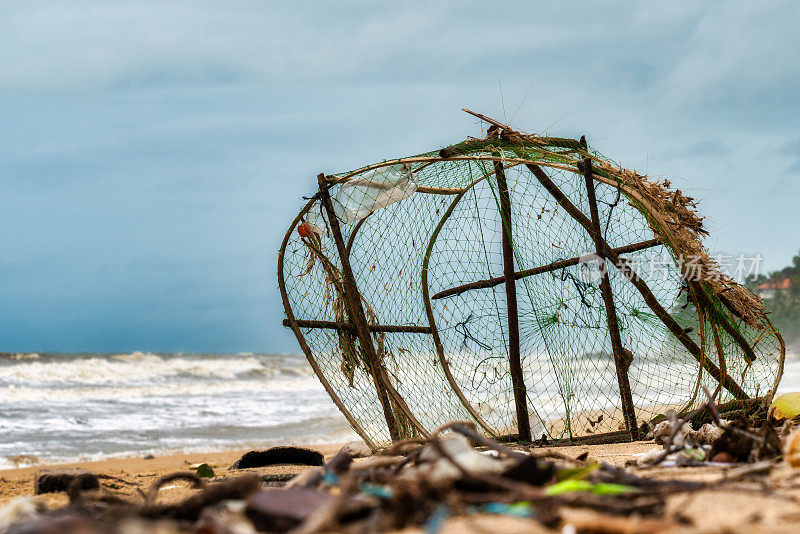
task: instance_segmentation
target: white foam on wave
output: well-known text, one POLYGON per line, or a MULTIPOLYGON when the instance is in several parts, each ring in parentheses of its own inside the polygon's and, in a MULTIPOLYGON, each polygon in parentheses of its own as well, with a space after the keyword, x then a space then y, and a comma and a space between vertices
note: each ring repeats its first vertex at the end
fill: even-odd
POLYGON ((278 425, 293 425, 305 428, 318 418, 338 416, 338 412, 323 391, 302 391, 304 402, 290 405, 291 397, 285 394, 275 396, 261 395, 255 392, 242 391, 231 394, 184 397, 147 397, 129 398, 122 402, 109 403, 103 400, 59 400, 57 410, 38 405, 30 407, 29 411, 38 413, 35 419, 10 418, 2 423, 6 443, 0 442, 0 452, 7 450, 15 439, 41 442, 44 435, 58 436, 49 446, 58 447, 68 441, 101 439, 110 443, 125 443, 142 446, 141 438, 147 434, 147 441, 162 441, 174 438, 184 439, 187 433, 203 437, 204 441, 224 440, 228 441, 243 437, 253 433, 242 429, 259 429, 272 428, 278 425))
POLYGON ((24 453, 36 456, 49 463, 62 460, 93 459, 121 455, 238 448, 250 443, 297 440, 304 443, 346 441, 353 433, 301 355, 230 354, 224 355, 180 354, 170 355, 136 352, 115 355, 81 354, 43 354, 37 358, 8 358, 0 363, 0 426, 4 439, 0 440, 0 468, 13 466, 8 458, 24 453))
POLYGON ((231 392, 284 392, 325 391, 315 376, 275 379, 262 381, 232 380, 200 385, 189 383, 172 383, 160 385, 93 387, 60 388, 54 387, 31 387, 15 385, 0 387, 0 397, 6 402, 31 402, 44 401, 48 402, 86 400, 119 400, 147 397, 170 397, 192 395, 208 396, 231 392))
POLYGON ((0 367, 0 383, 43 386, 49 384, 73 385, 131 384, 154 382, 163 382, 175 377, 223 380, 230 380, 247 373, 253 373, 267 378, 287 373, 310 376, 312 371, 300 360, 292 361, 285 358, 263 359, 254 356, 228 357, 197 357, 187 356, 163 357, 158 354, 135 352, 130 354, 65 359, 58 357, 38 359, 0 367))

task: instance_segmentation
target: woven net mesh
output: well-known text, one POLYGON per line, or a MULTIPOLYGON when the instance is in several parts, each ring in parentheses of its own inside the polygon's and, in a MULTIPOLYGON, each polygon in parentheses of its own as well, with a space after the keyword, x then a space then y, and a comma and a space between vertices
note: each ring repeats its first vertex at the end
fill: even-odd
POLYGON ((686 203, 691 200, 619 167, 574 141, 523 135, 507 130, 501 138, 469 141, 441 151, 395 160, 327 177, 345 248, 371 334, 375 360, 370 361, 359 341, 345 294, 347 286, 324 202, 311 199, 288 230, 280 255, 278 274, 288 318, 307 357, 331 395, 356 429, 372 446, 379 447, 395 439, 425 434, 453 419, 472 420, 484 431, 495 436, 514 435, 518 427, 509 361, 509 329, 501 235, 510 230, 515 271, 538 270, 516 279, 521 361, 530 424, 534 438, 574 439, 625 430, 614 354, 600 284, 603 275, 596 259, 585 259, 597 249, 590 233, 540 181, 530 168, 536 164, 586 218, 590 212, 586 183, 578 162, 587 157, 594 162, 600 234, 611 249, 651 242, 621 256, 700 352, 693 355, 620 268, 607 268, 622 344, 632 357, 628 372, 637 425, 653 420, 668 409, 687 410, 704 399, 701 387, 707 387, 722 405, 736 399, 742 406, 771 396, 781 375, 784 351, 783 342, 757 302, 744 313, 735 307, 742 288, 729 279, 712 280, 713 264, 695 281, 687 275, 683 254, 696 250, 671 228, 682 222, 652 199, 664 192, 667 201, 686 203), (386 201, 387 184, 370 189, 382 169, 397 169, 414 187, 386 201), (511 211, 510 221, 503 221, 496 168, 498 161, 507 180, 511 211), (369 215, 352 220, 340 214, 352 199, 369 215), (444 291, 495 278, 496 284, 438 295, 444 291), (731 378, 726 384, 712 376, 712 367, 731 378), (314 232, 297 230, 313 218, 314 232), (574 258, 585 258, 558 268, 547 267, 574 258), (359 179, 368 187, 346 189, 359 179), (368 203, 383 193, 380 207, 368 203), (385 327, 416 327, 387 332, 385 327))

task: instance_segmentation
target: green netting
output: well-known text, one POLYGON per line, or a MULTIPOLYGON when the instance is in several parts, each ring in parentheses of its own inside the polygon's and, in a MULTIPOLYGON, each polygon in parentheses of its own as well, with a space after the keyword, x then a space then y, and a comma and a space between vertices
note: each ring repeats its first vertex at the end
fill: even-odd
MULTIPOLYGON (((592 158, 601 236, 614 249, 658 238, 662 244, 624 254, 627 264, 702 353, 693 355, 646 300, 642 291, 620 270, 611 265, 608 270, 623 347, 633 356, 628 372, 638 425, 671 408, 686 409, 701 399, 704 385, 723 403, 734 398, 729 386, 731 380, 747 398, 766 397, 772 394, 782 371, 784 345, 754 296, 717 271, 699 244, 704 231, 696 224, 691 200, 582 148, 578 141, 530 136, 503 129, 499 139, 473 140, 437 152, 391 161, 327 178, 362 304, 365 308, 377 361, 370 362, 357 337, 345 298, 340 259, 325 208, 318 198, 308 203, 288 231, 280 254, 279 279, 289 320, 307 357, 355 429, 375 447, 391 442, 387 420, 387 405, 401 438, 424 434, 453 419, 473 420, 486 432, 499 436, 516 433, 517 421, 509 364, 508 314, 504 281, 437 299, 437 293, 462 285, 503 276, 502 221, 495 162, 500 160, 508 184, 511 212, 510 228, 516 272, 532 269, 596 252, 591 236, 530 170, 537 164, 573 205, 588 217, 590 212, 585 179, 578 166, 582 158, 592 158), (386 202, 385 197, 396 193, 375 170, 395 170, 415 187, 386 202), (369 216, 352 221, 339 212, 354 198, 369 216), (686 254, 700 255, 701 272, 693 279, 685 265, 686 254), (711 376, 707 360, 731 378, 725 385, 711 376), (416 331, 382 331, 378 326, 417 327, 416 331), (367 189, 350 187, 360 179, 367 189), (380 206, 368 203, 380 195, 380 206)), ((530 423, 534 438, 567 439, 625 430, 614 355, 599 282, 602 276, 597 261, 587 258, 574 264, 516 279, 521 359, 530 423)))

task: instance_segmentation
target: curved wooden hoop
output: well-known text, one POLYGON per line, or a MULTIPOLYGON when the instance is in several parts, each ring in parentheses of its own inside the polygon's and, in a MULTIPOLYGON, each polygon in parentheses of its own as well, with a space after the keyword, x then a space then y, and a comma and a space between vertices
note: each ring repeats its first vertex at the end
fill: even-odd
POLYGON ((288 322, 305 355, 315 374, 322 384, 331 399, 353 428, 365 442, 371 450, 376 452, 379 448, 349 411, 328 381, 315 359, 313 353, 297 323, 287 295, 284 274, 284 259, 286 247, 293 231, 302 217, 311 207, 315 200, 310 200, 298 214, 291 224, 284 237, 278 256, 278 276, 279 288, 288 322))
POLYGON ((349 256, 357 233, 362 226, 365 222, 372 214, 372 212, 365 217, 359 220, 353 229, 349 237, 346 245, 346 249, 349 256))
MULTIPOLYGON (((421 423, 408 406, 403 397, 391 382, 391 373, 381 365, 379 368, 389 396, 393 399, 396 406, 407 417, 410 422, 422 436, 428 437, 429 432, 421 423)), ((284 301, 284 305, 290 325, 293 327, 298 326, 288 303, 288 297, 285 291, 285 282, 282 277, 283 257, 288 239, 293 229, 299 220, 311 207, 315 200, 310 200, 295 219, 287 232, 279 254, 279 264, 280 268, 279 285, 284 301)), ((347 247, 347 254, 357 231, 366 218, 360 220, 350 237, 347 247)), ((330 395, 341 411, 343 404, 339 397, 330 395)), ((321 371, 318 366, 313 370, 322 378, 321 371)))
POLYGON ((455 394, 464 407, 477 422, 493 437, 499 436, 494 430, 479 414, 466 397, 451 373, 450 366, 447 361, 435 321, 429 295, 428 278, 428 266, 433 247, 444 224, 466 192, 489 175, 484 175, 467 186, 455 197, 435 228, 429 240, 423 260, 421 272, 421 284, 425 309, 438 358, 446 378, 455 394))
MULTIPOLYGON (((572 172, 579 173, 578 167, 572 167, 547 160, 541 160, 525 158, 511 158, 502 156, 480 155, 462 155, 445 158, 438 156, 425 156, 400 158, 366 166, 348 173, 341 176, 328 176, 331 185, 340 184, 348 181, 355 176, 366 172, 388 166, 405 163, 424 163, 427 164, 414 171, 415 172, 433 163, 455 161, 500 161, 507 165, 534 164, 541 166, 555 168, 572 172)), ((425 186, 418 186, 418 191, 439 194, 456 194, 460 193, 460 188, 437 188, 425 186)), ((596 179, 601 178, 616 187, 616 182, 595 175, 596 179)))
MULTIPOLYGON (((657 210, 632 188, 601 176, 593 175, 595 180, 614 187, 620 187, 626 195, 633 199, 646 211, 648 216, 655 220, 667 236, 664 245, 671 249, 670 242, 674 242, 675 238, 672 229, 657 210)), ((733 339, 742 351, 746 362, 751 363, 755 359, 754 348, 749 345, 735 329, 731 328, 730 324, 722 317, 720 323, 723 328, 733 339)), ((769 395, 774 395, 779 381, 782 376, 785 357, 785 343, 781 335, 772 325, 767 316, 763 317, 768 325, 772 327, 774 333, 780 344, 779 368, 776 381, 769 395)), ((692 294, 696 302, 708 302, 709 298, 696 284, 690 283, 687 288, 692 294)), ((706 306, 713 313, 719 314, 713 306, 706 306)))

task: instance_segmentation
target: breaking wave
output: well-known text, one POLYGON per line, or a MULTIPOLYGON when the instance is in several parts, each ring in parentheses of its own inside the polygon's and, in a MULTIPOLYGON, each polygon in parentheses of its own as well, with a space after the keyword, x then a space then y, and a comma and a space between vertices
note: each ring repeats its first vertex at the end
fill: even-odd
POLYGON ((0 365, 0 386, 22 385, 31 386, 57 386, 62 387, 96 385, 100 386, 119 385, 140 385, 171 382, 175 379, 189 381, 195 380, 202 381, 245 379, 261 379, 283 376, 312 376, 312 372, 301 358, 273 355, 162 355, 151 353, 134 352, 129 354, 80 356, 76 355, 40 355, 36 358, 15 358, 12 365, 0 365))
POLYGON ((35 456, 43 462, 182 451, 210 451, 280 442, 313 443, 354 439, 354 434, 334 405, 302 356, 246 353, 221 355, 203 354, 165 354, 134 352, 127 354, 0 354, 0 468, 9 467, 12 458, 35 456))

